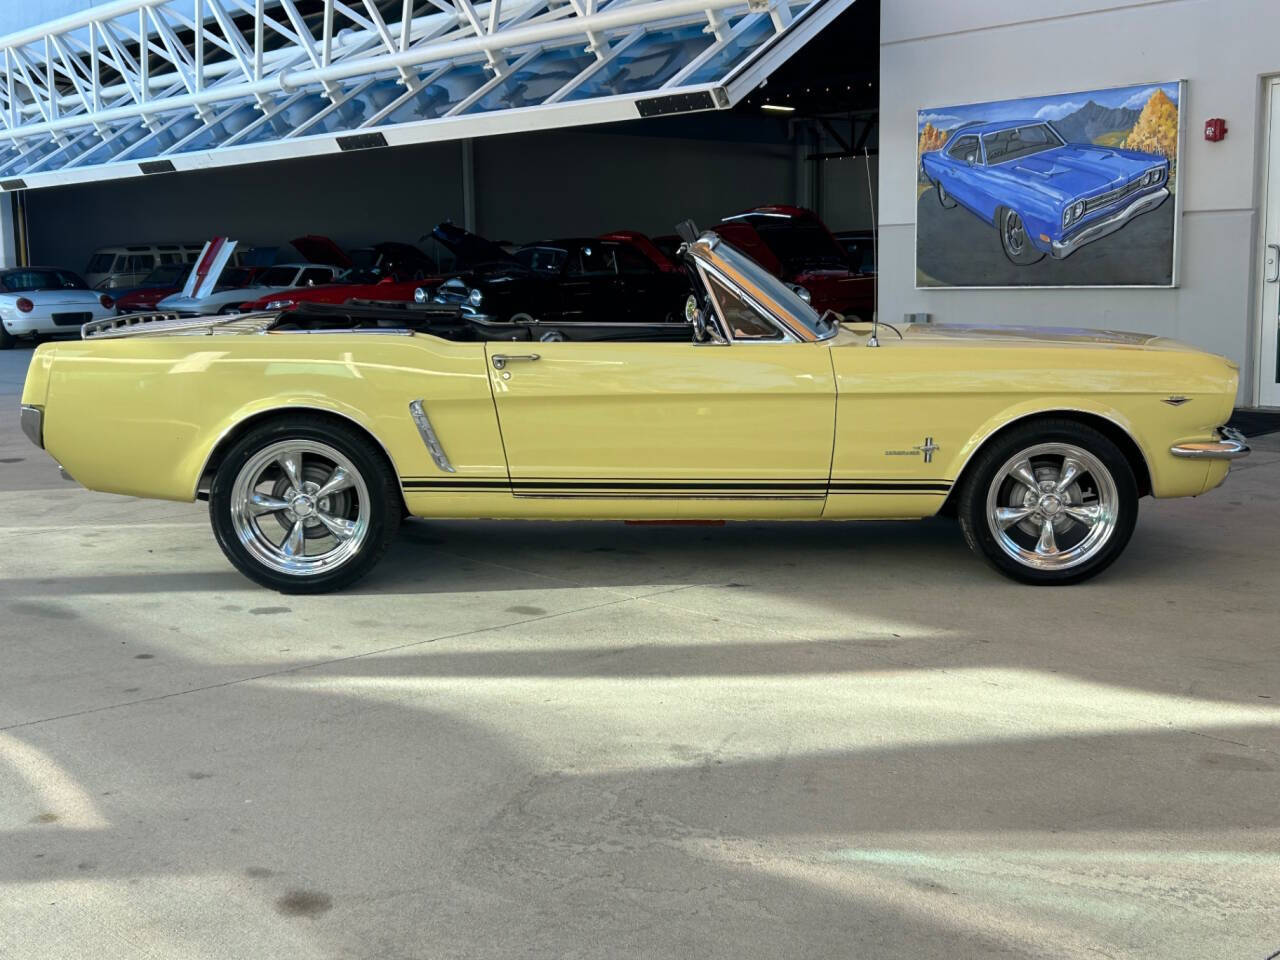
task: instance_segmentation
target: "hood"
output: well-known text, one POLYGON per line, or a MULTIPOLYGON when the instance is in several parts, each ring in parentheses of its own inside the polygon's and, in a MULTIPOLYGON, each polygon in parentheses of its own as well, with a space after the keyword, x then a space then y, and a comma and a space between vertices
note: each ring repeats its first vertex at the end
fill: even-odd
POLYGON ((447 221, 435 226, 431 235, 458 256, 464 266, 494 262, 515 262, 514 258, 497 244, 469 232, 447 221))
POLYGON ((1122 185, 1151 167, 1165 164, 1164 159, 1156 155, 1083 144, 1069 144, 993 167, 1029 183, 1041 186, 1064 201, 1122 185))
POLYGON ((909 324, 902 328, 904 338, 914 342, 969 342, 1026 344, 1131 346, 1164 349, 1195 350, 1194 348, 1175 340, 1150 334, 1077 328, 1020 326, 993 326, 954 324, 909 324))
POLYGON ((350 257, 328 237, 316 235, 307 235, 289 241, 307 262, 344 268, 351 268, 354 264, 350 257))

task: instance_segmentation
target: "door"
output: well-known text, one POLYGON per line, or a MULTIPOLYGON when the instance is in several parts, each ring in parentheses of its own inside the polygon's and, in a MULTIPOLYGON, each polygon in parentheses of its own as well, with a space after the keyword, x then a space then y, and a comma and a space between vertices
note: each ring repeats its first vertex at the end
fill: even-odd
POLYGON ((792 342, 703 345, 688 343, 558 342, 508 343, 488 343, 488 364, 514 496, 548 500, 612 501, 599 511, 607 515, 636 515, 637 504, 664 516, 818 516, 822 510, 830 468, 834 427, 835 391, 829 349, 825 344, 792 342))
POLYGON ((1266 193, 1262 258, 1261 321, 1258 370, 1258 403, 1262 406, 1280 407, 1280 302, 1280 78, 1272 78, 1268 83, 1268 131, 1266 193))
POLYGON ((628 322, 649 323, 683 320, 682 308, 687 291, 680 274, 662 272, 647 257, 625 244, 611 244, 618 272, 618 286, 621 296, 622 319, 628 322))
POLYGON ((561 305, 557 318, 570 321, 593 320, 600 322, 619 321, 622 317, 622 299, 619 287, 616 261, 612 250, 601 244, 591 243, 570 251, 558 288, 561 305))

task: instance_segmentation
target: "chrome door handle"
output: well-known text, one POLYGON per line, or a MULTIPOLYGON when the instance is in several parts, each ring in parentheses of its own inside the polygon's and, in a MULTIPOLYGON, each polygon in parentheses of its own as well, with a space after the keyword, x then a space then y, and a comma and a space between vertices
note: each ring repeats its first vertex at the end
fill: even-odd
POLYGON ((1276 243, 1268 243, 1266 246, 1268 252, 1267 261, 1267 273, 1265 279, 1267 283, 1273 283, 1280 282, 1280 244, 1276 243))
POLYGON ((491 357, 493 367, 498 370, 502 370, 509 362, 516 361, 526 361, 530 362, 540 360, 540 354, 514 355, 496 354, 491 357))

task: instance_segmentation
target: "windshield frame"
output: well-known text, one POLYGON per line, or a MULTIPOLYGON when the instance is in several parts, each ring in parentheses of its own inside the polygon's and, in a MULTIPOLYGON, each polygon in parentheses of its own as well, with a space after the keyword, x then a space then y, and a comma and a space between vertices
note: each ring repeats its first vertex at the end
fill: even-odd
POLYGON ((687 247, 687 253, 699 267, 707 266, 727 279, 770 318, 777 322, 798 341, 821 342, 834 338, 839 331, 839 324, 825 319, 806 303, 782 280, 763 268, 754 260, 712 231, 707 231, 695 242, 687 247))

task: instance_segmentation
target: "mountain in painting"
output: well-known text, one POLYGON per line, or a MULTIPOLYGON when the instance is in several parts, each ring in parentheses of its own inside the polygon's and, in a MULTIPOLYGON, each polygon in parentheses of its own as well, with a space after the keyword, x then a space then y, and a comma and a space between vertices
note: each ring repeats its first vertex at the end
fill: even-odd
POLYGON ((1140 115, 1139 110, 1120 107, 1107 108, 1090 99, 1084 106, 1072 113, 1054 122, 1054 126, 1067 141, 1079 143, 1093 143, 1098 136, 1115 131, 1127 131, 1134 126, 1140 115))

